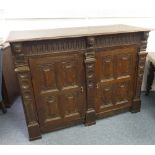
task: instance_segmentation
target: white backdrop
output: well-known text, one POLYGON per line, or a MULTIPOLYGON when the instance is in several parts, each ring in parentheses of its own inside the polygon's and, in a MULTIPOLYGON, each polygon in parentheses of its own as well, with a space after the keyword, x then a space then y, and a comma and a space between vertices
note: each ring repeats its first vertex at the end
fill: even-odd
POLYGON ((155 15, 154 2, 154 0, 0 0, 1 4, 0 9, 5 9, 7 18, 66 18, 74 18, 85 17, 83 18, 92 17, 151 17, 155 15))

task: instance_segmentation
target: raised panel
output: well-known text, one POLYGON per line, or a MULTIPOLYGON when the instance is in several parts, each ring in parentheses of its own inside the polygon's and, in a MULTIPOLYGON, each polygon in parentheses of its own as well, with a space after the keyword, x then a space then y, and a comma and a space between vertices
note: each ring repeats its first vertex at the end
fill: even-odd
POLYGON ((78 104, 80 104, 79 101, 78 96, 78 92, 72 92, 70 93, 64 94, 62 97, 63 101, 64 113, 64 117, 70 117, 74 115, 79 115, 79 113, 78 108, 79 110, 78 104))
POLYGON ((133 58, 133 54, 125 53, 121 54, 116 55, 116 76, 118 77, 130 75, 132 74, 132 70, 133 66, 134 65, 132 60, 133 58))
POLYGON ((107 56, 105 56, 104 58, 104 56, 100 59, 102 59, 102 73, 101 71, 102 80, 112 79, 114 76, 114 65, 113 56, 111 55, 107 56))
POLYGON ((58 96, 48 96, 50 97, 45 97, 43 103, 44 101, 45 113, 46 117, 45 115, 45 121, 49 121, 59 119, 61 118, 61 110, 59 106, 59 100, 58 96))
POLYGON ((57 85, 56 74, 56 69, 54 64, 42 64, 44 65, 39 65, 40 71, 40 75, 38 75, 42 77, 40 77, 41 79, 41 84, 40 82, 42 89, 42 90, 55 89, 57 89, 57 85))
POLYGON ((114 101, 113 100, 114 95, 113 97, 114 93, 113 95, 113 86, 111 85, 103 85, 102 87, 101 85, 100 98, 100 107, 101 109, 107 107, 112 106, 114 101))
POLYGON ((128 102, 130 97, 130 91, 132 91, 130 88, 130 82, 128 81, 124 81, 126 82, 119 82, 115 84, 115 101, 116 103, 114 104, 120 104, 128 102))
POLYGON ((61 88, 64 89, 65 89, 65 87, 77 85, 78 83, 78 74, 77 76, 78 72, 77 68, 78 66, 78 61, 75 59, 74 61, 68 60, 62 60, 62 62, 60 62, 59 67, 59 71, 61 79, 60 84, 61 82, 61 88))

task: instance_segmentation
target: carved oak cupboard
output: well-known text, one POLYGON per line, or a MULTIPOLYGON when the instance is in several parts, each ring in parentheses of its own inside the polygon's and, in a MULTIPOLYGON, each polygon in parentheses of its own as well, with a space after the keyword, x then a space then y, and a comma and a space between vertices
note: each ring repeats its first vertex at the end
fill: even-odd
POLYGON ((71 28, 48 30, 25 31, 11 32, 8 39, 11 45, 15 67, 15 71, 17 75, 23 100, 23 104, 28 128, 30 139, 31 140, 41 137, 41 133, 43 133, 80 123, 84 123, 87 125, 91 125, 96 123, 96 119, 102 118, 120 112, 129 110, 132 112, 139 112, 141 103, 140 98, 140 92, 143 75, 146 53, 147 40, 150 29, 121 25, 114 25, 112 26, 101 26, 91 27, 71 28))

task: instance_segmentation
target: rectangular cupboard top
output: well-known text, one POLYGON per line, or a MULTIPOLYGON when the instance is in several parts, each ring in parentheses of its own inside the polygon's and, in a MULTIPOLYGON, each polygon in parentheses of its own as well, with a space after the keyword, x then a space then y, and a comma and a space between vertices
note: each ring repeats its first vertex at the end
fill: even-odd
POLYGON ((50 29, 34 30, 16 31, 11 31, 6 41, 7 42, 17 42, 28 41, 43 40, 52 39, 67 38, 78 37, 89 36, 102 35, 115 34, 122 33, 141 32, 150 31, 151 29, 144 28, 131 26, 125 25, 111 25, 107 26, 99 26, 81 27, 64 28, 50 29))

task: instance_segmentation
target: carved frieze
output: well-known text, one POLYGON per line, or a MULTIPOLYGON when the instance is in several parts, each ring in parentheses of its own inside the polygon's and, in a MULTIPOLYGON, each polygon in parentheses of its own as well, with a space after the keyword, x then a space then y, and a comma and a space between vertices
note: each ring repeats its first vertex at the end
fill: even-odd
POLYGON ((112 35, 108 35, 100 36, 96 37, 96 42, 95 47, 98 48, 109 47, 118 46, 127 45, 136 44, 140 44, 141 42, 141 35, 138 33, 129 33, 127 34, 122 34, 112 35))
POLYGON ((24 50, 24 54, 27 55, 35 55, 46 54, 56 52, 69 51, 80 50, 85 49, 85 39, 83 38, 70 38, 72 39, 67 39, 51 40, 38 41, 30 42, 25 42, 23 46, 24 50))
POLYGON ((118 34, 116 35, 107 35, 101 36, 87 37, 75 38, 61 39, 38 41, 28 42, 18 43, 14 43, 13 46, 13 51, 15 55, 20 57, 20 59, 23 55, 27 56, 44 54, 55 53, 53 52, 71 51, 84 50, 89 48, 90 49, 95 47, 96 48, 100 48, 109 47, 126 45, 137 44, 139 45, 142 44, 141 47, 144 48, 145 48, 146 44, 147 44, 146 39, 148 37, 148 33, 146 32, 145 31, 142 42, 141 39, 141 34, 139 33, 118 34))

